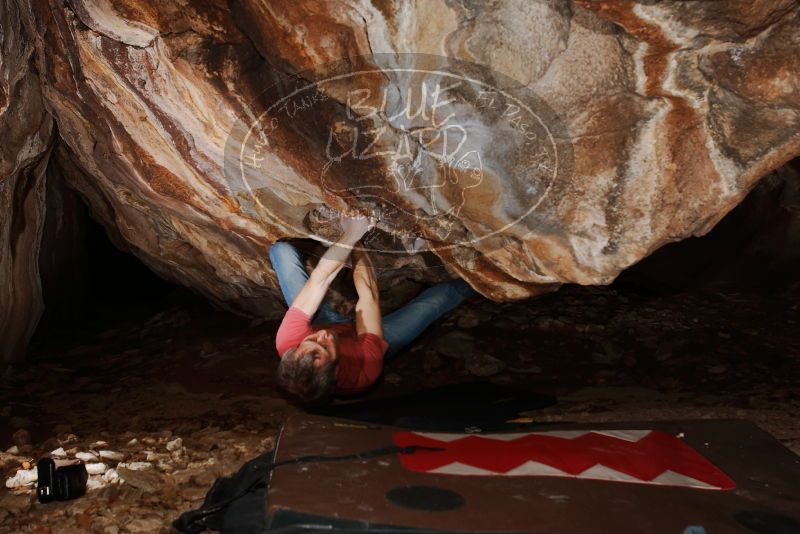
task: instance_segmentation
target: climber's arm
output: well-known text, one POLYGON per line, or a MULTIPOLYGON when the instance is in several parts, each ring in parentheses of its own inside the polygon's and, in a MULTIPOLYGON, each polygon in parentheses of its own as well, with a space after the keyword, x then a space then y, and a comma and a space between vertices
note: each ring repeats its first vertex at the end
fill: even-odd
POLYGON ((309 277, 304 286, 291 304, 291 307, 297 308, 312 317, 317 311, 333 280, 344 265, 353 249, 353 247, 370 227, 369 219, 344 218, 342 222, 343 234, 323 255, 309 277))
POLYGON ((358 335, 369 333, 383 338, 382 321, 379 302, 379 291, 375 271, 371 261, 367 254, 361 251, 353 253, 354 262, 353 275, 354 285, 358 295, 358 300, 356 304, 356 330, 358 335))

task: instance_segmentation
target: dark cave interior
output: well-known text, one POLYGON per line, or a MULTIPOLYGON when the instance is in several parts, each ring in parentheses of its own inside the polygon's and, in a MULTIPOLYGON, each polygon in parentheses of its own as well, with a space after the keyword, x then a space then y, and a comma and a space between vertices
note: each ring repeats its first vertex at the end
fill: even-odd
POLYGON ((44 287, 45 311, 39 325, 34 343, 40 338, 59 332, 98 328, 118 320, 132 318, 143 309, 156 310, 169 306, 169 300, 179 295, 190 298, 186 289, 160 278, 134 256, 117 248, 109 238, 104 228, 89 216, 85 205, 81 203, 78 207, 80 215, 79 267, 71 274, 71 284, 54 283, 44 287))

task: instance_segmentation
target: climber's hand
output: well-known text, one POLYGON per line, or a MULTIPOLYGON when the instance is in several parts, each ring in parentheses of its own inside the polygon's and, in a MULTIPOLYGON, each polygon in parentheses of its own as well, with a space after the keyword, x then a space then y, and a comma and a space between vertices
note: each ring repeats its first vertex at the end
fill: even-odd
POLYGON ((365 216, 357 216, 355 217, 343 217, 341 225, 345 235, 356 240, 360 239, 367 231, 375 226, 375 220, 365 216))

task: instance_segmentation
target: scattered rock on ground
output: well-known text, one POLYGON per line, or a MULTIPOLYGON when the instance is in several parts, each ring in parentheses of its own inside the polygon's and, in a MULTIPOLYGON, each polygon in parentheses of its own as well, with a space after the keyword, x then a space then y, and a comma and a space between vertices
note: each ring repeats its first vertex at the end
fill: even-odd
POLYGON ((20 447, 24 445, 30 444, 31 438, 29 431, 25 429, 18 429, 13 433, 12 438, 12 442, 16 445, 20 447))
POLYGON ((476 339, 470 334, 462 331, 456 330, 447 333, 437 338, 434 343, 433 348, 442 355, 450 358, 459 359, 463 359, 475 353, 476 339))
POLYGON ((166 448, 169 452, 180 450, 183 445, 183 440, 180 438, 176 438, 175 440, 170 441, 166 444, 166 448))
POLYGON ((38 472, 36 468, 29 469, 19 469, 14 476, 6 480, 6 488, 18 488, 34 484, 38 479, 38 472))
POLYGON ((117 469, 123 468, 135 471, 139 471, 152 469, 153 465, 149 462, 131 462, 127 463, 120 463, 117 465, 117 469))
POLYGON ((100 458, 106 459, 114 461, 122 461, 125 457, 124 453, 108 450, 100 450, 99 453, 100 458))
POLYGON ((505 362, 487 354, 480 353, 468 356, 465 361, 465 369, 468 374, 479 377, 489 377, 498 374, 504 370, 506 366, 505 362))
POLYGON ((151 493, 158 491, 164 483, 163 477, 156 470, 134 470, 123 467, 119 467, 117 472, 125 484, 138 488, 146 492, 151 493))
POLYGON ((384 380, 388 383, 393 384, 397 384, 401 382, 402 382, 402 378, 399 374, 395 373, 388 373, 384 376, 384 380))
POLYGON ((112 468, 107 470, 102 477, 103 481, 107 483, 115 483, 119 481, 119 475, 116 470, 112 468))
POLYGON ((100 475, 106 472, 107 468, 107 465, 103 463, 89 463, 84 465, 89 475, 100 475))

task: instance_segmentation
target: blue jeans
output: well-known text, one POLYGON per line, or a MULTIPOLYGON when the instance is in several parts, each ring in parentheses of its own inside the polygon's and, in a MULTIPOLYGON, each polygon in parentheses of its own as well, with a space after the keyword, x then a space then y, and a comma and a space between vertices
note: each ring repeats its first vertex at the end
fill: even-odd
MULTIPOLYGON (((411 343, 433 322, 457 306, 467 297, 478 294, 463 279, 450 282, 440 283, 424 290, 410 302, 401 308, 383 317, 384 338, 389 345, 386 357, 390 359, 411 343)), ((276 242, 271 247, 269 253, 271 263, 277 275, 279 284, 287 306, 291 304, 309 278, 300 251, 288 242, 276 242)), ((352 323, 353 321, 334 310, 324 299, 311 322, 316 325, 340 323, 352 323)))

